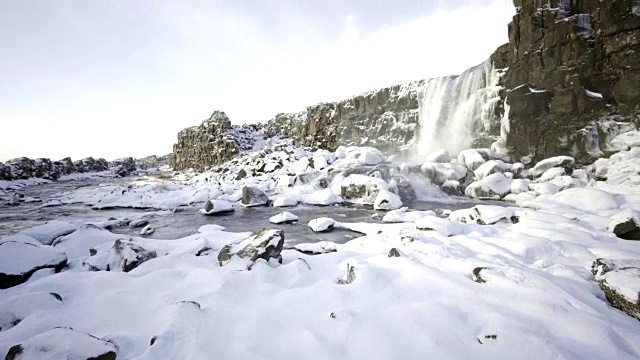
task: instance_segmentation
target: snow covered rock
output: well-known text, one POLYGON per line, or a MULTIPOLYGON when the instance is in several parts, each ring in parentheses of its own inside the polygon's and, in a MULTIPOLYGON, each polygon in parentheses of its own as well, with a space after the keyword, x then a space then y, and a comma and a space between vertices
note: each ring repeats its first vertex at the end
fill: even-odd
POLYGON ((491 205, 477 205, 472 208, 456 210, 449 215, 449 219, 462 223, 468 224, 491 225, 499 222, 512 223, 517 223, 518 219, 515 215, 513 208, 491 205))
POLYGON ((334 242, 326 241, 319 241, 321 242, 296 244, 293 248, 298 251, 304 254, 309 255, 317 255, 335 252, 337 251, 337 246, 334 242))
POLYGON ((529 175, 535 179, 541 176, 548 170, 552 168, 557 167, 563 168, 568 171, 571 171, 574 164, 575 164, 575 160, 573 157, 565 156, 556 156, 543 160, 539 162, 529 171, 529 175))
POLYGON ((149 260, 157 257, 156 251, 150 251, 131 241, 118 239, 113 244, 109 251, 102 253, 98 252, 87 259, 84 264, 90 271, 116 271, 129 272, 149 260))
POLYGON ((326 217, 321 217, 323 218, 317 218, 310 221, 309 221, 308 225, 311 230, 315 232, 326 232, 332 230, 336 222, 334 219, 326 217))
POLYGON ((619 205, 614 195, 601 190, 590 188, 572 188, 560 192, 554 195, 551 199, 562 204, 570 206, 588 212, 597 213, 601 211, 617 209, 619 205))
POLYGON ((233 205, 229 201, 219 200, 208 200, 203 209, 200 209, 199 212, 204 215, 213 215, 233 212, 234 210, 233 205))
POLYGON ((58 237, 67 235, 77 230, 77 227, 73 226, 66 222, 57 220, 53 220, 41 225, 37 226, 20 231, 19 233, 25 235, 29 236, 39 241, 45 245, 50 245, 58 237))
POLYGON ((12 346, 9 350, 6 356, 5 360, 28 360, 32 359, 47 360, 56 360, 60 359, 75 360, 116 360, 117 350, 116 346, 111 342, 105 341, 86 333, 76 331, 70 328, 55 328, 37 335, 19 344, 12 346))
POLYGON ((530 189, 529 181, 526 179, 516 179, 512 181, 511 186, 510 192, 513 194, 517 194, 525 192, 528 192, 530 189))
POLYGON ((374 204, 374 209, 379 210, 393 210, 398 209, 402 207, 402 202, 399 196, 396 195, 387 190, 380 190, 377 195, 374 204))
POLYGON ((47 268, 53 269, 57 272, 61 271, 67 263, 67 256, 49 247, 35 245, 23 242, 6 241, 0 244, 0 289, 4 289, 21 284, 27 281, 36 271, 47 268))
POLYGON ((592 273, 596 282, 603 291, 607 299, 612 306, 619 309, 627 314, 640 320, 640 260, 613 260, 599 258, 592 265, 592 273))
POLYGON ((498 173, 503 173, 511 171, 513 166, 500 160, 489 160, 476 169, 474 172, 476 179, 481 180, 493 174, 498 173))
POLYGON ((298 221, 298 216, 292 213, 285 211, 281 213, 280 213, 269 218, 269 221, 274 224, 293 223, 298 221))
POLYGON ((435 231, 447 237, 461 234, 464 230, 462 224, 452 221, 448 219, 440 218, 436 216, 425 216, 415 221, 415 225, 417 229, 425 231, 435 231))
POLYGON ((91 252, 91 249, 103 244, 110 244, 116 240, 122 238, 122 236, 111 232, 93 224, 87 224, 82 226, 74 232, 58 239, 52 244, 57 251, 65 253, 70 260, 78 258, 84 258, 89 256, 91 252))
POLYGON ((276 198, 273 202, 273 206, 276 207, 292 207, 297 205, 299 200, 295 197, 291 196, 281 195, 276 198))
POLYGON ((151 227, 151 225, 147 225, 140 230, 140 235, 145 236, 153 234, 155 232, 155 228, 151 227))
POLYGON ((464 182, 464 180, 467 176, 467 168, 461 165, 446 163, 440 163, 426 162, 421 166, 421 170, 432 183, 439 186, 443 184, 447 181, 453 180, 455 181, 464 182))
POLYGON ((330 188, 326 188, 328 189, 319 190, 307 196, 303 201, 305 204, 314 205, 326 206, 334 204, 339 204, 343 202, 343 200, 340 196, 336 195, 332 192, 330 188))
POLYGON ((449 163, 451 159, 451 157, 449 153, 446 149, 441 149, 439 150, 434 152, 430 154, 426 157, 426 161, 436 163, 449 163))
POLYGON ((475 149, 468 149, 461 151, 458 155, 458 162, 468 168, 469 170, 474 171, 487 161, 480 152, 475 149))
POLYGON ((43 291, 36 291, 34 292, 28 292, 15 295, 0 303, 0 332, 11 329, 32 314, 49 310, 58 310, 62 305, 62 299, 59 294, 43 291))
POLYGON ((148 225, 149 221, 143 217, 141 218, 132 220, 129 224, 129 227, 132 228, 143 227, 147 225, 148 225))
POLYGON ((408 211, 408 207, 403 207, 396 210, 389 211, 382 219, 383 222, 391 223, 414 222, 423 217, 431 215, 435 216, 435 212, 431 211, 408 211))
POLYGON ((564 168, 556 167, 554 167, 549 169, 542 174, 538 180, 540 182, 548 182, 553 180, 561 176, 565 175, 566 171, 564 168))
POLYGON ((359 164, 364 165, 376 165, 385 161, 386 157, 381 151, 375 148, 371 147, 348 147, 346 150, 346 159, 359 164))
POLYGON ((465 193, 468 196, 479 199, 499 199, 508 194, 511 190, 512 179, 508 178, 503 173, 496 173, 486 177, 481 180, 473 182, 466 188, 465 193))
POLYGON ((264 228, 254 232, 250 237, 238 243, 225 245, 220 251, 217 258, 221 267, 235 256, 241 259, 250 261, 247 267, 249 270, 257 259, 268 260, 272 258, 276 259, 281 263, 282 261, 281 252, 283 248, 285 238, 283 229, 270 229, 264 228))
POLYGON ((448 180, 441 185, 440 188, 445 194, 452 196, 460 196, 464 195, 464 189, 460 182, 455 180, 448 180))
POLYGON ((620 238, 630 240, 640 240, 640 212, 633 210, 625 210, 613 216, 611 222, 607 225, 607 230, 613 233, 620 238))
POLYGON ((269 197, 261 190, 255 187, 245 186, 242 189, 242 205, 246 207, 264 206, 269 203, 269 197))
POLYGON ((611 145, 617 149, 621 149, 625 150, 634 147, 640 147, 640 131, 636 130, 634 130, 621 134, 617 136, 611 140, 611 145))
POLYGON ((357 203, 370 204, 374 202, 377 195, 380 190, 388 190, 388 183, 382 179, 365 175, 357 174, 351 174, 344 179, 340 184, 341 192, 341 196, 346 200, 357 203))

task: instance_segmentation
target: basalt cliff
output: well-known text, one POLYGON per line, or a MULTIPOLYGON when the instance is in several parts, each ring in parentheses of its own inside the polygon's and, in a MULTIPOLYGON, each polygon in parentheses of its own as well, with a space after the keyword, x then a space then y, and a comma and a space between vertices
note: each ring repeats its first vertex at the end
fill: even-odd
POLYGON ((509 42, 496 50, 487 61, 459 75, 412 82, 365 93, 342 101, 316 104, 299 113, 279 114, 265 124, 233 126, 225 114, 217 111, 200 125, 180 131, 171 160, 174 169, 206 169, 221 163, 252 147, 258 138, 277 136, 292 138, 298 145, 334 150, 341 145, 365 145, 407 156, 426 153, 443 148, 453 153, 472 147, 483 148, 491 147, 504 157, 527 164, 555 155, 570 155, 583 163, 608 154, 611 149, 607 142, 620 133, 640 126, 640 0, 515 0, 516 13, 508 26, 509 42))

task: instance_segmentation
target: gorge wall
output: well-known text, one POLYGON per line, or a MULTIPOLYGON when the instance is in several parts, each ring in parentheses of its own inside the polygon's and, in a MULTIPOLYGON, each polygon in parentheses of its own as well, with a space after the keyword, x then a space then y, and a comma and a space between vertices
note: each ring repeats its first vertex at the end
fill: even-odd
POLYGON ((266 137, 278 135, 293 139, 298 145, 333 150, 341 145, 373 146, 382 150, 407 155, 421 155, 443 147, 453 153, 471 147, 493 147, 501 156, 529 163, 554 155, 572 155, 580 162, 588 162, 607 153, 606 141, 620 132, 640 125, 640 0, 514 0, 516 14, 508 27, 509 43, 499 47, 487 61, 459 75, 418 81, 369 92, 338 102, 322 103, 310 106, 304 112, 278 115, 264 124, 241 127, 232 125, 224 113, 217 112, 199 126, 180 131, 171 164, 177 169, 205 169, 228 160, 247 147, 254 133, 259 131, 266 137))

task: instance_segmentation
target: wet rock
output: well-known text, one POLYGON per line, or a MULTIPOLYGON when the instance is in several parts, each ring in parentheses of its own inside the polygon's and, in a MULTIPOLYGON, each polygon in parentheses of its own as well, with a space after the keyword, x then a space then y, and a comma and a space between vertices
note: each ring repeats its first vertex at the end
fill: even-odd
POLYGON ((52 249, 52 248, 25 242, 7 241, 0 244, 0 289, 4 289, 24 283, 38 270, 50 268, 58 272, 62 270, 67 263, 67 256, 52 249), (15 260, 20 258, 20 262, 15 260))
POLYGON ((258 259, 268 260, 272 258, 276 259, 281 263, 282 261, 281 252, 283 248, 285 238, 283 229, 270 229, 264 228, 254 232, 250 237, 236 244, 225 245, 220 251, 218 255, 218 260, 221 266, 231 260, 234 256, 249 262, 248 268, 250 269, 254 262, 258 259))
POLYGON ((21 360, 40 359, 45 360, 49 359, 106 360, 116 360, 117 354, 117 347, 111 342, 105 341, 86 333, 76 331, 71 328, 54 328, 30 338, 20 344, 15 345, 10 348, 6 356, 5 360, 21 360))
POLYGON ((255 187, 245 186, 242 190, 242 205, 246 207, 266 206, 269 202, 269 197, 261 190, 255 187))
POLYGON ((640 260, 613 260, 600 258, 593 262, 591 270, 595 281, 603 291, 607 299, 612 306, 639 320, 640 320, 640 260))

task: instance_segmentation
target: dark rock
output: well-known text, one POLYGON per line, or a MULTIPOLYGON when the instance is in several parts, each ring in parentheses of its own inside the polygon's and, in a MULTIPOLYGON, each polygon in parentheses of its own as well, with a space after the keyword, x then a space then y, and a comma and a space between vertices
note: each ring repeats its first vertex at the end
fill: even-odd
MULTIPOLYGON (((595 281, 603 291, 609 303, 614 307, 639 320, 640 320, 640 288, 629 288, 632 284, 627 283, 625 279, 632 278, 640 279, 640 261, 636 260, 612 260, 600 258, 594 261, 591 269, 595 281), (629 294, 635 292, 635 296, 629 299, 629 294), (627 287, 623 294, 619 289, 627 287)), ((639 284, 636 280, 635 284, 639 284)))
POLYGON ((397 248, 394 248, 390 249, 389 254, 388 252, 388 257, 399 257, 401 256, 397 248))
POLYGON ((13 241, 8 241, 0 244, 0 258, 5 259, 23 259, 23 261, 14 264, 6 260, 2 260, 4 264, 0 264, 0 289, 4 289, 18 285, 27 281, 36 271, 49 268, 59 272, 64 268, 67 263, 67 256, 52 249, 53 248, 38 246, 33 244, 13 241))
POLYGON ((111 168, 113 168, 114 173, 121 177, 125 177, 129 175, 134 174, 137 170, 137 165, 133 158, 129 157, 115 160, 111 163, 111 168))

